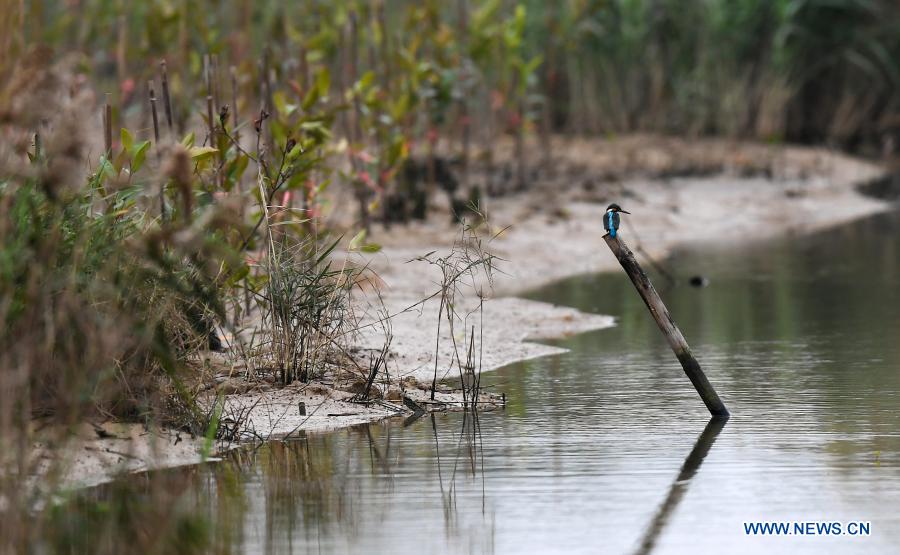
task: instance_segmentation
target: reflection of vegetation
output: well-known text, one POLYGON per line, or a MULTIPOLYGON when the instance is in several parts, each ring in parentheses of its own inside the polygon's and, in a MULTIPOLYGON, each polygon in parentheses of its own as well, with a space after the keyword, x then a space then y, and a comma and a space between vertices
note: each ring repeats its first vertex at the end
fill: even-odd
MULTIPOLYGON (((192 493, 198 485, 197 472, 146 474, 74 495, 72 499, 53 506, 48 513, 46 527, 53 533, 35 537, 30 550, 40 551, 45 548, 61 553, 121 553, 125 551, 137 553, 204 553, 208 551, 216 534, 205 514, 195 511, 197 499, 192 493)), ((223 533, 230 534, 229 529, 222 529, 223 533)))
POLYGON ((330 434, 311 435, 295 441, 269 443, 254 449, 240 449, 227 453, 222 462, 199 467, 152 472, 75 494, 53 510, 50 524, 56 532, 46 540, 58 546, 76 546, 78 552, 116 553, 128 546, 141 552, 219 552, 304 550, 311 545, 366 545, 366 537, 357 537, 361 531, 389 519, 390 503, 417 504, 440 495, 449 537, 457 536, 456 488, 477 478, 482 470, 480 430, 477 417, 468 410, 459 418, 435 417, 405 428, 398 422, 364 425, 330 434), (436 489, 414 499, 393 495, 394 473, 407 471, 401 465, 410 460, 422 459, 429 468, 435 456, 434 477, 424 470, 418 488, 431 484, 436 489), (392 437, 398 429, 418 440, 395 441, 392 437))
POLYGON ((477 406, 463 412, 460 429, 457 435, 455 444, 445 445, 443 460, 440 454, 440 441, 435 416, 432 412, 430 418, 434 441, 434 449, 444 517, 445 532, 449 538, 458 535, 457 528, 457 488, 465 475, 474 479, 480 475, 482 486, 482 512, 484 512, 485 480, 484 471, 483 446, 477 406))

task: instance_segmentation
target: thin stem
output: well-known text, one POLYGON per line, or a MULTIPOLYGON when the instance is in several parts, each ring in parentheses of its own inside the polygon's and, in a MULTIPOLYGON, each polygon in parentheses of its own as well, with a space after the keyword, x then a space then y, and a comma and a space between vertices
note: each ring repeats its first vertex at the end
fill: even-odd
MULTIPOLYGON (((148 83, 148 93, 151 112, 154 136, 154 149, 156 153, 157 162, 158 166, 161 165, 161 153, 159 141, 159 126, 155 92, 154 89, 154 84, 151 79, 148 83)), ((166 220, 166 215, 165 198, 166 178, 161 176, 159 196, 161 220, 166 220)))
POLYGON ((166 117, 167 126, 170 136, 174 135, 172 107, 169 89, 167 73, 167 63, 163 59, 160 63, 162 92, 164 108, 166 117))

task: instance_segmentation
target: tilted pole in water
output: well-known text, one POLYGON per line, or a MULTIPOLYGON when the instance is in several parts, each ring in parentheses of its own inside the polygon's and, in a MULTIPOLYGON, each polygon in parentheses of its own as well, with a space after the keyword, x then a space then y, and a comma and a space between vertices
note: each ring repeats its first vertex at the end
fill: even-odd
POLYGON ((622 266, 650 311, 682 366, 685 373, 692 383, 711 414, 715 416, 729 416, 728 411, 694 357, 682 333, 672 318, 659 295, 629 249, 618 234, 614 237, 607 233, 603 238, 622 266))

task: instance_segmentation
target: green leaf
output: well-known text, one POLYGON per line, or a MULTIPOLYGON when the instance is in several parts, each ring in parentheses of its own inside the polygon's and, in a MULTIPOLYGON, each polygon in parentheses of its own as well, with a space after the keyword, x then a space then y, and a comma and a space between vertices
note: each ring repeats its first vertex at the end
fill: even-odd
POLYGON ((374 243, 367 243, 361 247, 361 251, 367 253, 374 253, 378 252, 382 249, 381 245, 374 243))
POLYGON ((133 144, 133 137, 131 133, 125 128, 121 128, 120 134, 122 146, 125 151, 131 151, 133 144))
POLYGON ((387 163, 389 167, 393 167, 407 157, 407 144, 404 137, 402 135, 398 134, 391 143, 388 152, 387 163))
POLYGON ((132 173, 139 171, 145 160, 147 151, 149 150, 150 145, 150 141, 144 141, 133 146, 130 165, 132 173))
POLYGON ((353 251, 357 250, 359 246, 363 244, 366 236, 366 231, 363 229, 355 235, 353 239, 349 242, 348 249, 349 251, 353 251))
POLYGON ((120 174, 128 157, 127 151, 123 148, 116 157, 113 163, 114 168, 117 175, 120 174))
POLYGON ((287 160, 291 161, 295 160, 299 155, 303 153, 303 148, 302 144, 298 143, 292 148, 292 150, 287 153, 287 160))
POLYGON ((328 247, 317 257, 315 264, 317 266, 326 260, 327 258, 334 250, 338 245, 343 236, 340 236, 328 247))
POLYGON ((542 64, 543 58, 541 55, 536 55, 527 62, 523 70, 523 73, 526 77, 530 75, 542 64))
POLYGON ((316 76, 316 87, 318 91, 319 96, 327 96, 330 89, 331 78, 330 73, 327 68, 322 68, 316 76))
MULTIPOLYGON (((116 175, 116 171, 108 157, 104 156, 101 159, 98 175, 104 178, 114 178, 116 175)), ((103 179, 99 180, 102 184, 103 179)))
POLYGON ((224 397, 220 392, 216 398, 211 418, 208 424, 201 450, 201 458, 205 461, 209 456, 211 452, 216 433, 218 431, 220 419, 224 408, 224 397))
POLYGON ((189 153, 192 159, 197 162, 205 160, 211 157, 218 152, 218 149, 211 147, 205 146, 203 147, 192 147, 189 149, 189 153))
POLYGON ((238 155, 231 163, 228 173, 229 179, 235 182, 241 179, 241 178, 249 164, 249 158, 245 155, 238 155))
POLYGON ((181 145, 186 148, 190 148, 194 146, 195 140, 195 136, 194 132, 189 132, 181 141, 181 145))
POLYGON ((278 113, 283 114, 289 114, 289 113, 286 95, 281 91, 276 91, 272 96, 272 100, 276 109, 278 113))
POLYGON ((320 98, 319 91, 319 87, 311 87, 309 91, 306 94, 302 102, 301 107, 304 112, 308 112, 315 104, 320 98))
POLYGON ((360 78, 356 86, 358 91, 364 91, 370 88, 375 79, 375 74, 373 70, 369 70, 360 78))
POLYGON ((226 286, 234 286, 246 277, 247 277, 250 271, 250 267, 246 264, 242 264, 234 270, 228 277, 225 283, 226 286))
POLYGON ((324 192, 328 187, 331 183, 331 178, 328 178, 319 183, 319 184, 316 188, 316 194, 319 194, 324 192))

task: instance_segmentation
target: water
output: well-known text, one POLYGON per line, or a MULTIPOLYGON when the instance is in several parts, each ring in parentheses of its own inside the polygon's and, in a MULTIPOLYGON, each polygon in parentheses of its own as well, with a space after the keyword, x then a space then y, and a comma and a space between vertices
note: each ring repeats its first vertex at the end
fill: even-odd
POLYGON ((531 297, 617 316, 617 328, 580 335, 558 343, 572 349, 568 354, 514 365, 483 377, 490 388, 508 393, 508 409, 473 417, 457 413, 425 417, 409 425, 396 420, 232 454, 225 462, 156 474, 178 482, 175 509, 206 517, 214 524, 217 550, 256 552, 377 553, 702 553, 883 553, 900 552, 900 241, 900 214, 888 214, 813 236, 741 248, 699 247, 675 254, 667 263, 678 275, 703 274, 711 279, 708 288, 660 287, 661 293, 709 377, 734 415, 727 423, 712 421, 624 274, 579 277, 534 292, 531 297), (759 521, 870 521, 869 537, 756 537, 745 535, 744 523, 759 521))

